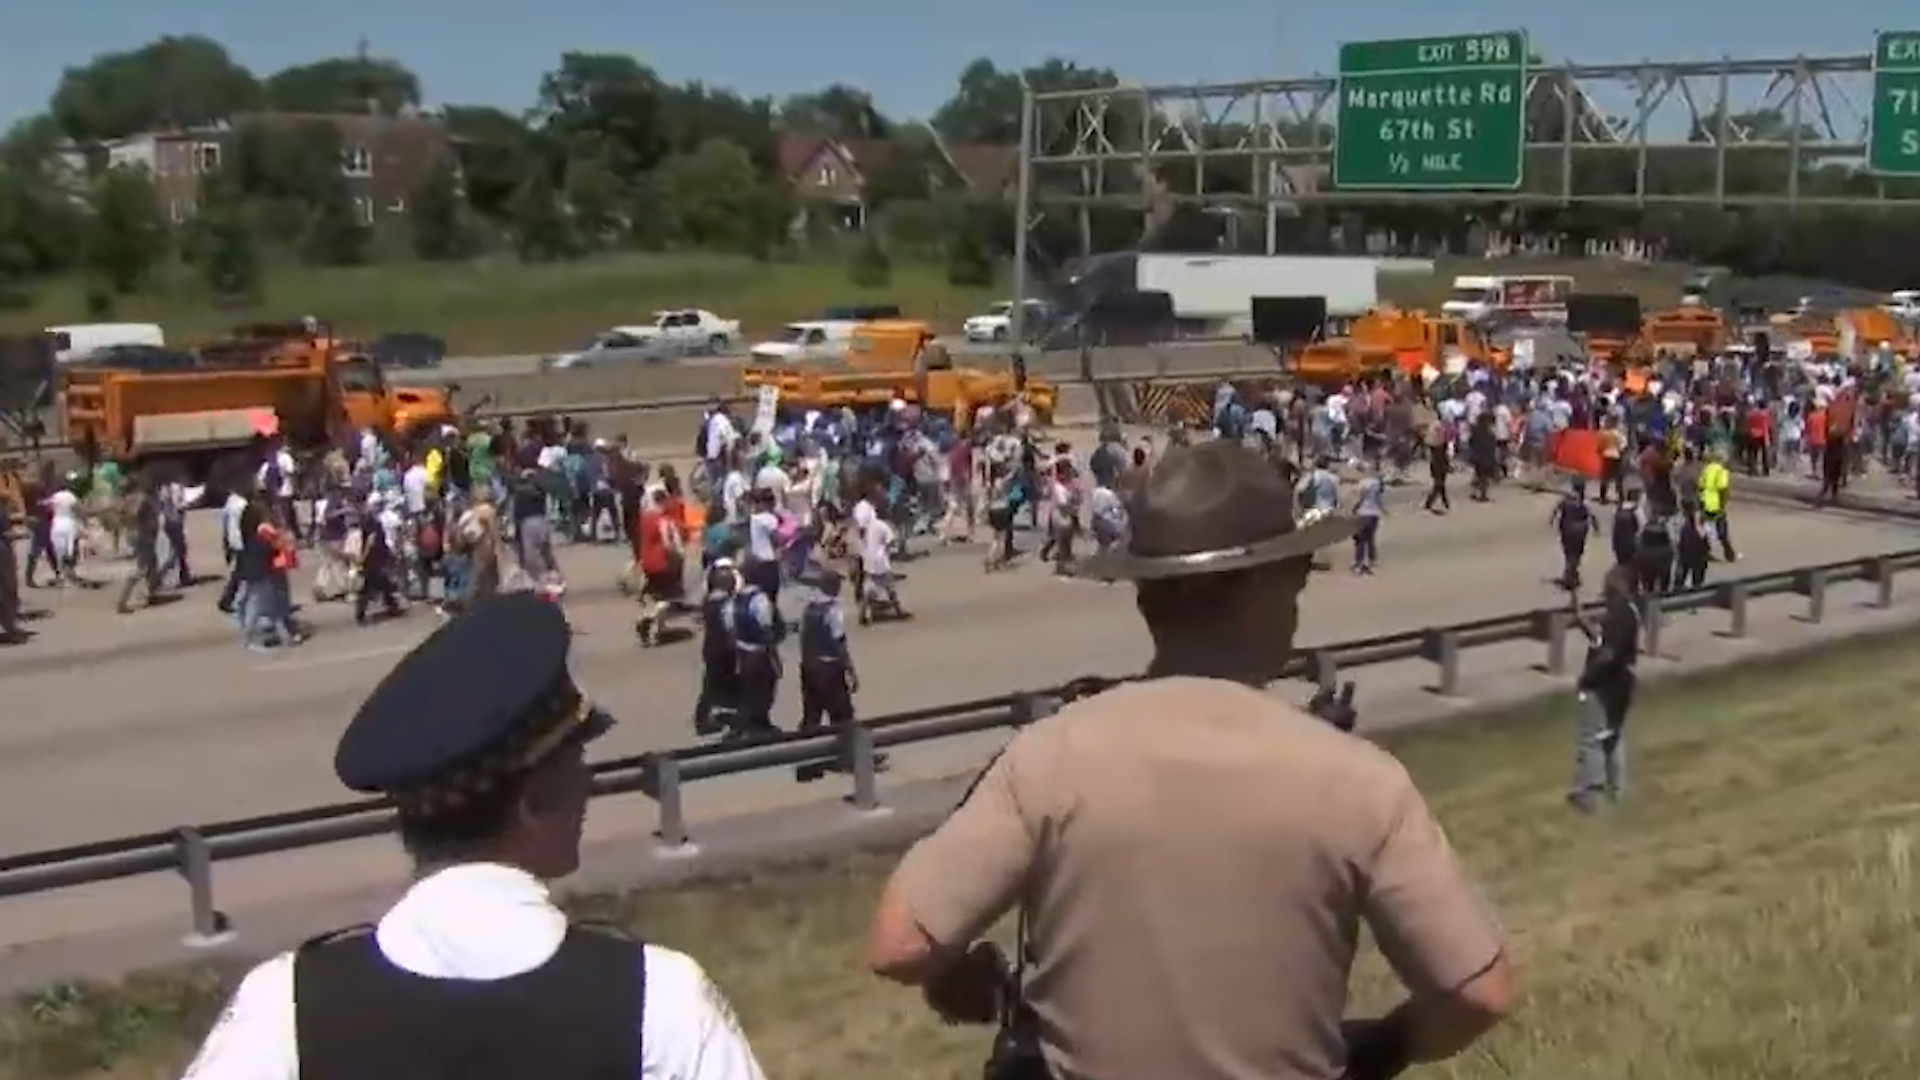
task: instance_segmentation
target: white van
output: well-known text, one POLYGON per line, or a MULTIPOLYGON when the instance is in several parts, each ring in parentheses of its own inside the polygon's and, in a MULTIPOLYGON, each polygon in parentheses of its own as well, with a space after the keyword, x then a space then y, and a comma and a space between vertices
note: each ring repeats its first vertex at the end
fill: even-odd
POLYGON ((164 333, 158 324, 77 324, 45 328, 45 332, 52 337, 56 364, 62 365, 90 359, 103 350, 111 347, 137 346, 165 348, 164 333))
POLYGON ((1499 314, 1527 315, 1542 321, 1564 323, 1567 317, 1567 298, 1574 292, 1575 284, 1573 277, 1562 275, 1500 275, 1496 276, 1459 276, 1454 279, 1450 296, 1440 307, 1444 314, 1471 322, 1477 322, 1499 314))
POLYGON ((774 340, 753 345, 749 351, 750 357, 756 361, 781 363, 838 359, 848 351, 855 330, 861 323, 852 321, 835 320, 827 321, 789 323, 774 340))

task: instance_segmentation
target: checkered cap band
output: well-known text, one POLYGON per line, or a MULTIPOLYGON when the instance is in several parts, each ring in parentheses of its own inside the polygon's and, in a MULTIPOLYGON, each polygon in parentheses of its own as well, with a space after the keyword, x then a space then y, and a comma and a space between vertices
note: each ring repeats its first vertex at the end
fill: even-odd
POLYGON ((569 680, 565 680, 534 708, 510 738, 466 764, 417 787, 394 795, 395 802, 408 813, 426 817, 455 812, 492 793, 496 788, 528 772, 555 751, 594 714, 594 704, 569 680))

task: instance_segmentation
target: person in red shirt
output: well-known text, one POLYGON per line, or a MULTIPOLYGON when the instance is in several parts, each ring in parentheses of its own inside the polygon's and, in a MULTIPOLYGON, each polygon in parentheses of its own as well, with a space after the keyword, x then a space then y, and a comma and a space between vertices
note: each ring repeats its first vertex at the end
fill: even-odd
POLYGON ((663 489, 646 493, 634 540, 642 583, 640 595, 642 615, 635 628, 643 646, 650 647, 658 643, 672 605, 682 599, 685 543, 670 497, 663 489))
POLYGON ((1746 424, 1744 454, 1746 471, 1750 474, 1771 476, 1773 432, 1773 418, 1771 412, 1763 407, 1755 406, 1749 408, 1746 414, 1746 424))

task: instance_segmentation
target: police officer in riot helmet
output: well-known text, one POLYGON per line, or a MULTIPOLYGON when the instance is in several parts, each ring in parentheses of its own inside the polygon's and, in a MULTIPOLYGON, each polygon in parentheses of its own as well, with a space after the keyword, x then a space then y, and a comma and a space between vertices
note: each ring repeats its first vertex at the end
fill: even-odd
POLYGON ((1315 551, 1352 538, 1355 521, 1336 514, 1296 523, 1291 493, 1257 452, 1222 440, 1168 451, 1132 503, 1127 547, 1089 558, 1079 572, 1098 579, 1131 581, 1154 648, 1145 677, 1074 701, 1018 731, 946 821, 905 856, 883 892, 872 921, 866 961, 881 976, 921 988, 930 1006, 951 1022, 1002 1023, 987 1074, 994 1079, 1160 1077, 1184 1080, 1374 1080, 1461 1052, 1511 1010, 1514 993, 1503 933, 1468 880, 1406 770, 1387 751, 1263 690, 1289 670, 1300 602, 1315 551), (1343 1019, 1359 921, 1365 920, 1410 995, 1384 1017, 1343 1019), (1023 934, 1016 967, 982 936, 1017 904, 1023 934))

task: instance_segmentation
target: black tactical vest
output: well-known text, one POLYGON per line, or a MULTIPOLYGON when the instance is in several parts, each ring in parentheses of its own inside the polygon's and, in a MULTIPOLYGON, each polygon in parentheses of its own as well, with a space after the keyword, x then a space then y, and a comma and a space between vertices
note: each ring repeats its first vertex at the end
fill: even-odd
POLYGON ((830 601, 816 600, 808 603, 803 611, 800 630, 800 650, 802 664, 828 664, 845 662, 843 641, 831 633, 828 617, 836 606, 830 601))
POLYGON ((703 635, 702 652, 703 660, 709 664, 732 664, 734 656, 734 643, 725 621, 726 614, 730 599, 727 595, 710 593, 702 605, 703 635))
POLYGON ((641 1036, 646 994, 643 945, 603 932, 573 927, 549 961, 525 973, 489 981, 426 977, 406 971, 384 958, 372 933, 365 929, 309 943, 296 954, 294 984, 297 1047, 301 1080, 630 1080, 641 1075, 641 1036))

